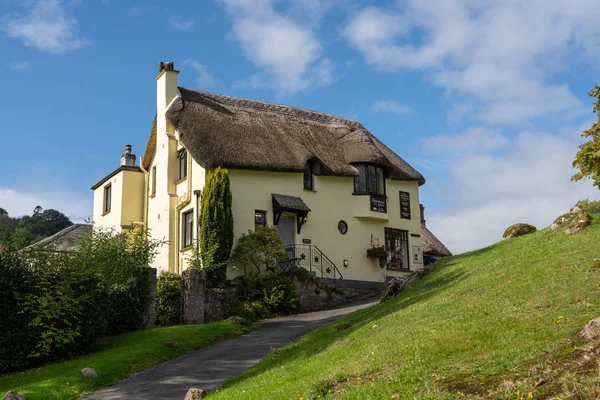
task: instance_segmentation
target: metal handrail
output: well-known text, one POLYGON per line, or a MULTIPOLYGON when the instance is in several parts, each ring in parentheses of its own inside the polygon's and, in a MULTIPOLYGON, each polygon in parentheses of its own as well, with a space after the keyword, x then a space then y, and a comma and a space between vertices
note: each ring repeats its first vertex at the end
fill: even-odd
POLYGON ((320 272, 320 276, 333 280, 333 284, 336 284, 337 279, 344 279, 340 271, 332 260, 316 246, 311 244, 296 244, 286 247, 292 249, 292 258, 299 260, 298 265, 304 267, 308 267, 309 272, 313 272, 313 267, 316 273, 320 272), (331 272, 327 272, 327 268, 322 267, 325 261, 325 266, 330 268, 331 272), (301 257, 299 257, 300 252, 303 252, 301 257), (308 253, 308 256, 305 253, 308 253))

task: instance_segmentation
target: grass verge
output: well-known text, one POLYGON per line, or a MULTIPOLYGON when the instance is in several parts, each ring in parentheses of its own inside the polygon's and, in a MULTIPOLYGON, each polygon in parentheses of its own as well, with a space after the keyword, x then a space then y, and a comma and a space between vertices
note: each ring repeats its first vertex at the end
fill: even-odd
POLYGON ((28 400, 45 399, 73 399, 77 397, 111 385, 124 378, 158 363, 169 360, 219 341, 251 331, 253 327, 243 327, 226 320, 202 325, 180 325, 133 332, 101 339, 98 343, 95 352, 70 360, 24 371, 0 376, 0 396, 11 389, 23 394, 28 400), (81 368, 93 367, 101 375, 97 378, 86 378, 81 375, 81 368), (165 347, 164 342, 174 342, 174 347, 165 347))
POLYGON ((600 225, 596 216, 593 225, 586 231, 570 236, 545 229, 533 234, 504 241, 480 250, 445 259, 437 263, 434 270, 401 295, 382 304, 359 311, 325 327, 316 330, 283 348, 275 350, 257 366, 230 380, 217 391, 209 395, 210 399, 369 399, 450 399, 463 398, 484 399, 590 398, 600 395, 597 364, 586 364, 585 357, 595 353, 576 340, 576 333, 592 318, 600 316, 600 271, 593 266, 593 259, 600 256, 600 225))

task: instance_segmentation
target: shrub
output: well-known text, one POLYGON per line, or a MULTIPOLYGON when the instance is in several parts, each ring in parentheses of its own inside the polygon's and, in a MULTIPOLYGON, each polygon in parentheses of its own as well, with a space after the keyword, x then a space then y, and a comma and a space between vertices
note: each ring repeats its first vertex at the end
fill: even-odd
POLYGON ((25 311, 24 307, 27 297, 33 293, 34 287, 34 279, 33 272, 24 261, 23 257, 13 252, 0 252, 0 292, 2 296, 0 303, 0 319, 2 325, 0 339, 0 373, 25 367, 28 363, 28 356, 36 341, 31 328, 28 326, 31 319, 30 313, 25 311))
POLYGON ((249 231, 240 237, 236 246, 233 251, 231 258, 232 263, 237 267, 243 268, 246 276, 250 275, 254 273, 259 274, 262 272, 276 268, 276 263, 285 261, 287 256, 280 238, 276 227, 271 226, 267 226, 257 231, 249 231))
POLYGON ((250 275, 236 278, 234 282, 237 288, 240 301, 238 305, 234 307, 234 314, 244 317, 250 320, 254 320, 281 315, 290 314, 299 308, 299 304, 291 277, 287 274, 279 271, 268 271, 255 275, 250 275))
POLYGON ((294 266, 290 271, 291 274, 297 278, 299 282, 304 282, 312 278, 313 277, 310 272, 306 269, 302 267, 296 266, 294 266))
POLYGON ((199 222, 200 234, 200 254, 207 276, 207 283, 209 287, 215 287, 222 286, 226 281, 226 268, 233 244, 233 226, 232 199, 229 176, 227 169, 218 168, 207 171, 205 187, 201 200, 201 214, 199 222))
POLYGON ((40 253, 28 259, 34 266, 35 281, 34 292, 28 295, 23 308, 32 318, 28 325, 36 332, 37 339, 35 347, 28 357, 48 361, 68 357, 83 353, 105 333, 107 324, 106 318, 108 294, 106 287, 99 277, 73 263, 73 259, 63 254, 40 253))
POLYGON ((109 290, 109 310, 108 333, 117 334, 138 329, 141 327, 148 302, 149 287, 148 282, 147 268, 156 253, 157 248, 163 243, 145 237, 144 232, 134 231, 127 231, 120 233, 108 230, 103 231, 95 230, 94 234, 83 239, 79 249, 74 255, 75 261, 80 268, 93 272, 102 278, 109 290))
POLYGON ((170 273, 166 272, 159 275, 157 282, 156 313, 157 313, 157 325, 161 325, 165 326, 181 324, 181 309, 182 281, 181 276, 175 273, 170 273))

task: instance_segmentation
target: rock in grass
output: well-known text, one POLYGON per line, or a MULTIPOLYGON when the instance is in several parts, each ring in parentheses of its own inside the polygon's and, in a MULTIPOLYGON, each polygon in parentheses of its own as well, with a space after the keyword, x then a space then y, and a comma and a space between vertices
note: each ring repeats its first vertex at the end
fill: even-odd
POLYGON ((532 225, 524 223, 518 223, 508 227, 505 231, 502 239, 504 240, 536 232, 536 227, 532 225))
POLYGON ((168 347, 170 348, 175 347, 175 343, 170 341, 166 341, 168 342, 164 342, 163 345, 164 347, 168 347))
POLYGON ((187 393, 184 400, 198 400, 204 398, 206 395, 208 393, 201 389, 195 388, 190 388, 187 393))
POLYGON ((26 400, 25 397, 17 392, 13 391, 8 391, 2 399, 3 400, 26 400))
POLYGON ((595 340, 600 339, 600 318, 595 318, 588 323, 583 329, 580 333, 580 336, 585 340, 595 340))
POLYGON ((99 376, 95 370, 94 368, 83 368, 81 371, 82 375, 86 377, 94 378, 99 376))
POLYGON ((565 232, 568 236, 582 231, 586 229, 591 223, 591 218, 588 213, 583 213, 576 216, 566 227, 565 232))
POLYGON ((231 316, 233 317, 229 317, 227 320, 235 324, 244 326, 248 324, 248 322, 245 318, 237 316, 231 316))

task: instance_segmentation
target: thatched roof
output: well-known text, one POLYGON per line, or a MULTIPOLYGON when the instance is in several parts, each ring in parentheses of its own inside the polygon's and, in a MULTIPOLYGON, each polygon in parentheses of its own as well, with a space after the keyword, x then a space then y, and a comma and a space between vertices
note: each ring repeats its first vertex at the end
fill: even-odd
POLYGON ((141 163, 144 169, 147 171, 152 163, 154 156, 156 152, 157 127, 157 116, 155 115, 152 125, 149 138, 143 158, 141 163))
MULTIPOLYGON (((350 163, 366 162, 380 165, 385 168, 389 179, 408 181, 417 181, 420 185, 425 182, 424 177, 401 158, 377 139, 358 122, 343 118, 299 108, 226 96, 209 92, 190 90, 179 87, 180 94, 171 104, 166 114, 167 118, 179 133, 181 142, 196 161, 205 168, 221 167, 243 169, 290 172, 302 172, 309 160, 313 160, 314 174, 349 176, 357 175, 357 170, 350 163)), ((144 168, 150 162, 155 151, 156 131, 154 126, 144 157, 144 168)))
POLYGON ((439 257, 450 256, 453 255, 438 238, 422 224, 421 232, 421 236, 422 250, 424 254, 429 253, 439 257))
POLYGON ((73 251, 78 250, 80 242, 83 238, 91 233, 92 229, 92 225, 88 224, 74 224, 53 235, 50 236, 28 247, 42 248, 46 250, 59 251, 61 252, 66 251, 73 251))

